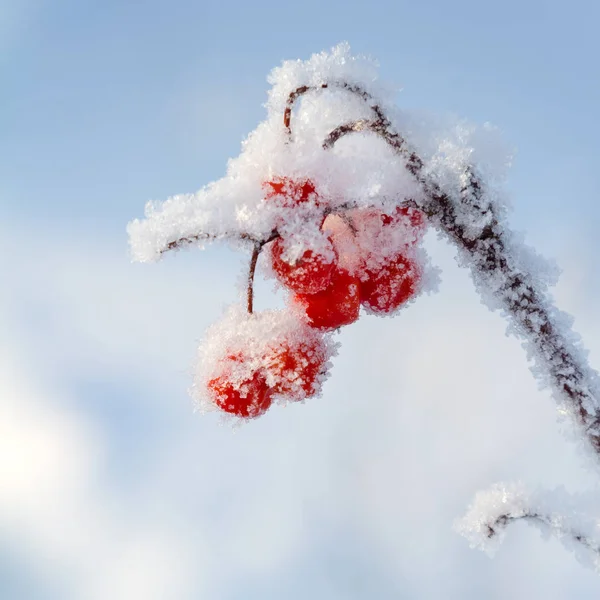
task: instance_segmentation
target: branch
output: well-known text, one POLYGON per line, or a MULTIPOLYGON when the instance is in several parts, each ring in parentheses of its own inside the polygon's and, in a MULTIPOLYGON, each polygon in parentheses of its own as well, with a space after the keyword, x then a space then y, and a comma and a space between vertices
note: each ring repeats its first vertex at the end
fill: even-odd
POLYGON ((164 248, 160 250, 160 255, 161 255, 171 250, 178 250, 190 245, 196 244, 204 240, 216 241, 224 239, 248 241, 258 244, 263 242, 259 239, 246 233, 227 234, 221 235, 216 235, 205 233, 199 233, 193 235, 185 236, 174 240, 166 244, 164 248))
POLYGON ((498 516, 493 522, 485 524, 487 538, 491 539, 500 534, 500 532, 506 528, 508 524, 521 520, 528 521, 533 521, 547 527, 553 532, 556 537, 561 538, 565 537, 595 554, 600 559, 600 544, 589 537, 572 528, 563 526, 558 523, 556 518, 534 512, 525 512, 521 514, 514 514, 508 513, 498 516))
POLYGON ((423 187, 427 200, 420 208, 469 258, 469 263, 475 279, 480 281, 486 290, 492 292, 512 319, 518 333, 527 339, 535 352, 535 359, 547 374, 554 390, 567 406, 596 455, 600 458, 600 408, 598 404, 598 374, 588 366, 585 359, 567 339, 568 330, 560 331, 555 318, 558 311, 552 307, 542 292, 535 289, 527 274, 522 273, 509 254, 508 236, 500 222, 493 204, 484 200, 484 186, 471 167, 467 167, 464 186, 458 199, 451 198, 439 185, 424 173, 424 163, 399 134, 392 131, 388 119, 376 120, 359 120, 342 125, 331 132, 323 143, 323 149, 330 149, 343 137, 352 133, 370 131, 381 137, 405 162, 408 170, 423 187), (469 217, 466 222, 476 221, 483 224, 477 234, 467 230, 464 219, 458 219, 461 212, 469 217))
POLYGON ((531 493, 519 484, 507 484, 497 483, 487 490, 478 492, 466 515, 454 523, 454 528, 470 542, 471 547, 477 547, 491 555, 495 552, 505 536, 507 525, 519 521, 525 521, 538 527, 542 532, 551 534, 566 547, 576 551, 577 558, 586 566, 592 566, 600 572, 600 543, 597 538, 600 522, 591 514, 598 514, 598 496, 588 493, 574 498, 561 488, 551 491, 539 491, 531 493))
POLYGON ((291 120, 291 115, 295 102, 304 95, 309 92, 335 88, 345 90, 362 98, 367 103, 373 103, 370 107, 375 114, 377 120, 386 121, 384 114, 382 110, 371 95, 365 89, 358 85, 352 84, 345 82, 332 82, 314 86, 301 86, 290 93, 287 100, 283 118, 284 126, 290 139, 292 133, 290 124, 291 120))

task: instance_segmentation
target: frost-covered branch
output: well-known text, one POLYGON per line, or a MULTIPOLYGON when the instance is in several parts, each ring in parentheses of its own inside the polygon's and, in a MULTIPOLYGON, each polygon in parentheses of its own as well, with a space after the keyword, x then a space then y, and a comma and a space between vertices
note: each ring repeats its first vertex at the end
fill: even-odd
POLYGON ((561 320, 561 314, 552 305, 543 292, 537 289, 531 274, 523 271, 511 255, 511 240, 499 218, 494 204, 485 198, 484 185, 471 166, 466 166, 462 189, 457 197, 452 197, 424 172, 424 163, 416 153, 410 150, 403 137, 390 129, 390 121, 385 120, 358 120, 341 125, 329 134, 322 145, 325 149, 333 148, 336 142, 348 134, 365 131, 376 133, 406 161, 406 167, 422 186, 427 199, 420 208, 459 248, 464 263, 471 268, 477 286, 484 297, 492 302, 492 308, 502 308, 512 320, 512 331, 524 340, 543 382, 551 385, 562 412, 570 414, 581 428, 584 436, 595 453, 600 458, 600 415, 598 374, 588 366, 583 352, 578 348, 579 339, 561 320))
POLYGON ((575 552, 578 559, 586 566, 590 566, 600 572, 600 519, 588 516, 595 514, 600 515, 597 496, 581 496, 576 500, 562 489, 543 492, 530 493, 523 486, 515 484, 496 484, 487 491, 479 492, 465 516, 455 522, 455 529, 469 541, 471 545, 493 555, 504 538, 508 525, 518 521, 527 522, 539 528, 544 535, 551 535, 563 543, 566 548, 575 552))
POLYGON ((227 234, 226 233, 219 236, 206 233, 197 233, 195 234, 179 237, 165 244, 163 248, 159 252, 163 254, 169 251, 178 250, 182 249, 186 247, 201 244, 208 241, 239 240, 248 241, 257 244, 266 243, 248 234, 242 233, 227 234))
POLYGON ((600 557, 600 543, 593 541, 588 537, 577 531, 561 525, 562 516, 558 519, 552 515, 545 515, 533 512, 524 512, 521 514, 514 514, 508 513, 498 516, 493 522, 489 522, 485 524, 487 528, 487 537, 491 539, 495 536, 509 524, 519 520, 536 522, 551 529, 557 537, 563 537, 565 536, 589 550, 600 557))

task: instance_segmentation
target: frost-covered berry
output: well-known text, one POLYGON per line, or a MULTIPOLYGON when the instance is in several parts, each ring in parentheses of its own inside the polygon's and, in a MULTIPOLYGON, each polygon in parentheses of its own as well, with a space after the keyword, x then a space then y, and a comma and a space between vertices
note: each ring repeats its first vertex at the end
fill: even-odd
POLYGON ((299 181, 295 181, 287 177, 277 177, 264 183, 263 186, 266 191, 265 199, 275 201, 281 206, 288 208, 292 208, 297 205, 305 203, 312 200, 318 205, 318 196, 313 182, 309 179, 299 181))
POLYGON ((267 383, 265 375, 261 371, 256 371, 240 374, 240 365, 246 359, 241 353, 231 354, 220 363, 220 373, 208 381, 207 389, 210 400, 223 411, 243 418, 255 418, 265 413, 271 405, 273 392, 267 383))
POLYGON ((320 391, 322 380, 326 372, 329 349, 323 338, 314 329, 309 332, 303 332, 301 336, 288 337, 268 347, 265 357, 265 366, 274 393, 284 396, 286 400, 297 401, 313 396, 320 391))
POLYGON ((366 270, 361 280, 360 293, 361 303, 371 312, 378 314, 389 314, 401 306, 414 296, 417 291, 421 278, 421 273, 417 264, 408 257, 399 254, 377 270, 366 270))
POLYGON ((306 249, 299 257, 290 259, 286 255, 286 243, 281 237, 272 242, 271 253, 272 268, 281 283, 294 292, 305 294, 312 294, 324 290, 330 283, 337 260, 332 244, 328 241, 328 247, 321 251, 306 249))
POLYGON ((319 393, 336 348, 331 336, 310 326, 303 317, 293 310, 269 310, 248 314, 244 305, 236 305, 229 308, 223 319, 209 328, 201 345, 194 375, 194 386, 191 390, 199 408, 205 411, 219 409, 242 418, 258 417, 267 411, 275 399, 279 401, 300 401, 319 393))
POLYGON ((240 382, 233 381, 224 375, 209 381, 208 386, 216 405, 224 411, 240 417, 253 418, 260 416, 268 410, 272 401, 272 390, 267 386, 265 376, 256 372, 251 378, 240 382))
POLYGON ((314 294, 297 294, 294 301, 303 308, 309 323, 312 327, 325 330, 334 329, 354 322, 359 318, 360 302, 360 280, 343 269, 335 269, 330 284, 325 290, 314 294))
POLYGON ((390 213, 372 208, 350 210, 347 216, 352 225, 356 244, 360 247, 365 261, 371 264, 375 261, 385 262, 387 258, 396 255, 403 248, 413 246, 420 241, 426 231, 426 221, 422 212, 412 207, 400 206, 390 213))

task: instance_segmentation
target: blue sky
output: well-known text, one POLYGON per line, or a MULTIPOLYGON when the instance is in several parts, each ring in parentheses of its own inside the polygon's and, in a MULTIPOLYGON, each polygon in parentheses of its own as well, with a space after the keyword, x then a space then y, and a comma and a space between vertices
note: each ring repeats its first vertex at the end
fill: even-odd
MULTIPOLYGON (((372 55, 381 63, 381 77, 403 88, 397 99, 401 107, 456 115, 497 125, 517 154, 507 185, 515 208, 510 220, 540 252, 556 259, 564 272, 555 294, 560 306, 575 316, 594 365, 600 365, 600 279, 598 275, 599 163, 598 5, 591 2, 401 2, 207 3, 178 0, 138 2, 0 1, 0 273, 0 597, 10 600, 170 598, 175 600, 427 598, 598 598, 600 580, 559 545, 517 525, 493 561, 473 550, 450 528, 477 490, 501 479, 579 490, 596 484, 571 446, 560 434, 549 394, 536 389, 519 343, 504 336, 504 323, 480 304, 467 275, 455 266, 451 249, 431 235, 427 250, 444 271, 441 289, 392 321, 365 318, 341 334, 342 350, 321 399, 272 412, 235 433, 213 416, 194 415, 187 393, 190 364, 203 331, 236 296, 235 285, 243 258, 221 248, 182 253, 151 266, 129 264, 125 224, 141 214, 146 201, 196 189, 224 174, 227 158, 238 155, 241 140, 265 117, 266 75, 284 59, 305 58, 347 39, 354 52, 372 55)), ((270 295, 271 283, 259 285, 260 298, 270 295)))

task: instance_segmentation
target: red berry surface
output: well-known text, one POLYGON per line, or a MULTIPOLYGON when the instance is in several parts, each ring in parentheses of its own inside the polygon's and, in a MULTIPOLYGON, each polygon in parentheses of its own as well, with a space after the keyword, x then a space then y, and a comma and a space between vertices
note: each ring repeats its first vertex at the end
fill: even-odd
POLYGON ((317 393, 320 388, 320 375, 324 374, 327 357, 326 347, 323 341, 315 336, 311 340, 291 341, 287 340, 280 344, 269 349, 266 356, 266 367, 274 380, 273 389, 274 393, 283 395, 290 400, 302 400, 317 393))
POLYGON ((334 329, 352 323, 358 319, 360 307, 360 280, 343 269, 335 269, 330 284, 325 290, 314 294, 297 294, 294 299, 304 310, 311 326, 322 330, 334 329))
POLYGON ((330 260, 323 254, 308 249, 295 261, 291 263, 283 259, 282 255, 285 251, 285 241, 280 237, 273 242, 271 249, 272 267, 279 281, 294 292, 305 294, 312 294, 324 290, 330 284, 337 259, 330 260))
POLYGON ((272 402, 272 391, 267 384, 265 376, 259 372, 250 373, 242 378, 226 363, 231 362, 241 362, 243 359, 240 354, 230 355, 224 363, 222 373, 208 381, 208 390, 211 398, 216 405, 225 412, 241 417, 248 418, 258 417, 267 411, 272 402))
POLYGON ((416 292, 420 278, 420 272, 416 264, 408 258, 402 255, 398 255, 376 271, 367 271, 361 281, 360 294, 361 303, 372 312, 382 314, 387 314, 392 312, 410 299, 416 292))
POLYGON ((275 199, 284 206, 291 207, 307 202, 312 198, 318 205, 318 196, 313 182, 309 179, 295 181, 287 177, 278 177, 266 182, 262 185, 266 190, 266 199, 275 199))

